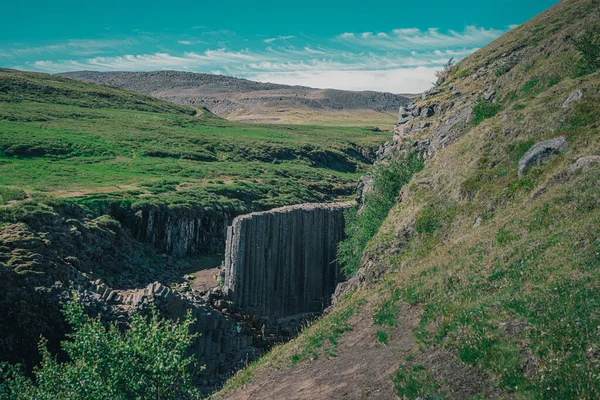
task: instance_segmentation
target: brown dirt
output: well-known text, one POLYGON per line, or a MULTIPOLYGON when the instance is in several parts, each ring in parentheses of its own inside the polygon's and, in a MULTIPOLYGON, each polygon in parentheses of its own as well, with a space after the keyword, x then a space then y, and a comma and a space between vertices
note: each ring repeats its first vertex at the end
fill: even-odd
POLYGON ((219 271, 219 268, 214 268, 210 269, 207 269, 195 272, 193 274, 196 278, 193 283, 192 288, 198 291, 205 291, 217 286, 217 282, 215 279, 215 275, 217 275, 219 271))
POLYGON ((379 328, 372 323, 370 310, 364 310, 352 317, 353 330, 345 334, 340 341, 336 357, 328 358, 321 356, 316 360, 305 362, 293 368, 283 367, 279 369, 272 367, 261 368, 257 371, 250 385, 225 394, 222 399, 312 399, 396 399, 395 391, 390 378, 407 354, 414 351, 416 345, 412 331, 418 324, 421 311, 418 307, 403 305, 400 314, 400 322, 391 334, 387 345, 378 344, 375 337, 376 332, 379 328))

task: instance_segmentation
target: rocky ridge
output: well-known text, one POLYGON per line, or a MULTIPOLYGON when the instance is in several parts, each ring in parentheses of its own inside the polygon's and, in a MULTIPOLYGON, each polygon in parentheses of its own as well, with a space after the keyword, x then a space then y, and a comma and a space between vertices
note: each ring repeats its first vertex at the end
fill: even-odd
POLYGON ((128 89, 143 93, 178 104, 197 107, 206 107, 212 112, 223 117, 250 122, 279 122, 282 113, 302 112, 302 110, 315 110, 319 112, 369 110, 382 113, 394 112, 409 101, 407 97, 390 93, 367 91, 360 92, 329 89, 315 89, 306 87, 257 82, 225 76, 175 71, 133 72, 109 72, 79 71, 59 74, 66 77, 115 87, 128 89))

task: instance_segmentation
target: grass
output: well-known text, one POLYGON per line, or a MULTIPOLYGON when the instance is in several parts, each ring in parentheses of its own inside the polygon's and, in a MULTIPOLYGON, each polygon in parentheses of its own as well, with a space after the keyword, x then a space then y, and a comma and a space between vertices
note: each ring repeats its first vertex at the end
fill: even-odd
POLYGON ((358 209, 353 209, 346 212, 346 230, 347 238, 338 244, 338 259, 342 266, 343 271, 346 277, 352 277, 359 269, 363 251, 380 227, 394 203, 402 187, 411 179, 412 175, 423 167, 424 163, 420 155, 415 153, 410 153, 385 166, 381 166, 373 170, 373 191, 365 196, 364 205, 362 210, 359 214, 358 209))
POLYGON ((293 366, 308 359, 315 360, 322 354, 328 357, 335 357, 337 353, 337 346, 342 335, 352 329, 350 319, 360 306, 364 305, 365 299, 358 298, 350 301, 343 307, 339 308, 326 317, 304 330, 302 333, 301 339, 297 341, 298 349, 289 356, 289 365, 293 366))
POLYGON ((495 103, 490 103, 482 98, 478 98, 477 102, 473 108, 472 123, 474 125, 478 125, 485 120, 494 116, 499 112, 502 108, 501 104, 495 103))
POLYGON ((0 78, 0 187, 17 187, 28 193, 42 193, 58 197, 115 198, 141 201, 150 196, 170 204, 202 201, 206 204, 226 203, 232 199, 249 199, 251 208, 258 209, 309 201, 330 201, 350 195, 355 182, 369 162, 361 154, 363 149, 371 151, 387 138, 387 133, 375 132, 370 128, 273 125, 252 125, 225 121, 205 111, 175 105, 133 93, 47 75, 1 70, 0 78))
POLYGON ((421 365, 416 365, 408 368, 401 367, 392 375, 391 379, 396 391, 397 397, 404 399, 442 400, 444 396, 438 394, 438 389, 436 385, 431 379, 425 367, 421 365))

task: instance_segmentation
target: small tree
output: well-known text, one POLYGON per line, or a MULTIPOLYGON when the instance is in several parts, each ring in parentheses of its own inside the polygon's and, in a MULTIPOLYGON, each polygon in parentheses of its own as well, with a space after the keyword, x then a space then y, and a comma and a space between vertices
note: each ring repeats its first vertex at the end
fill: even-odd
POLYGON ((22 369, 5 363, 0 366, 0 398, 9 400, 34 399, 47 400, 68 399, 72 400, 119 399, 176 399, 197 397, 191 382, 190 368, 193 358, 185 355, 195 336, 188 332, 192 321, 190 314, 181 322, 162 319, 154 307, 149 316, 136 315, 131 318, 129 329, 122 333, 115 323, 105 327, 99 319, 86 316, 79 301, 71 301, 64 308, 64 315, 73 329, 70 339, 61 343, 70 360, 61 364, 49 352, 44 341, 39 344, 43 362, 34 369, 34 381, 23 375, 22 369))
POLYGON ((455 61, 454 57, 451 57, 444 65, 442 70, 434 72, 437 79, 435 83, 434 82, 434 86, 439 86, 447 80, 455 66, 455 61))

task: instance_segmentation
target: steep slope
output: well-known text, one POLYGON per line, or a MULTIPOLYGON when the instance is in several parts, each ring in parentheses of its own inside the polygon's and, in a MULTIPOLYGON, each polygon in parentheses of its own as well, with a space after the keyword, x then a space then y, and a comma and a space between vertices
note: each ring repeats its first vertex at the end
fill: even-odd
POLYGON ((306 87, 257 82, 225 76, 177 71, 137 72, 109 72, 79 71, 60 74, 67 77, 115 87, 124 88, 147 94, 182 105, 206 107, 219 116, 238 121, 276 123, 309 123, 333 125, 335 124, 361 126, 367 125, 384 126, 392 122, 397 109, 408 102, 407 98, 400 95, 370 91, 358 92, 328 89, 314 89, 306 87))
POLYGON ((338 288, 333 311, 290 343, 273 350, 268 356, 234 377, 216 398, 331 399, 354 398, 460 399, 473 398, 579 399, 599 397, 600 327, 600 196, 598 176, 600 169, 600 73, 581 60, 584 55, 573 42, 587 31, 598 44, 599 4, 589 0, 565 0, 446 71, 438 86, 401 112, 393 142, 380 149, 380 169, 393 164, 397 154, 414 150, 423 154, 427 163, 403 189, 378 234, 369 242, 356 275, 338 288))

